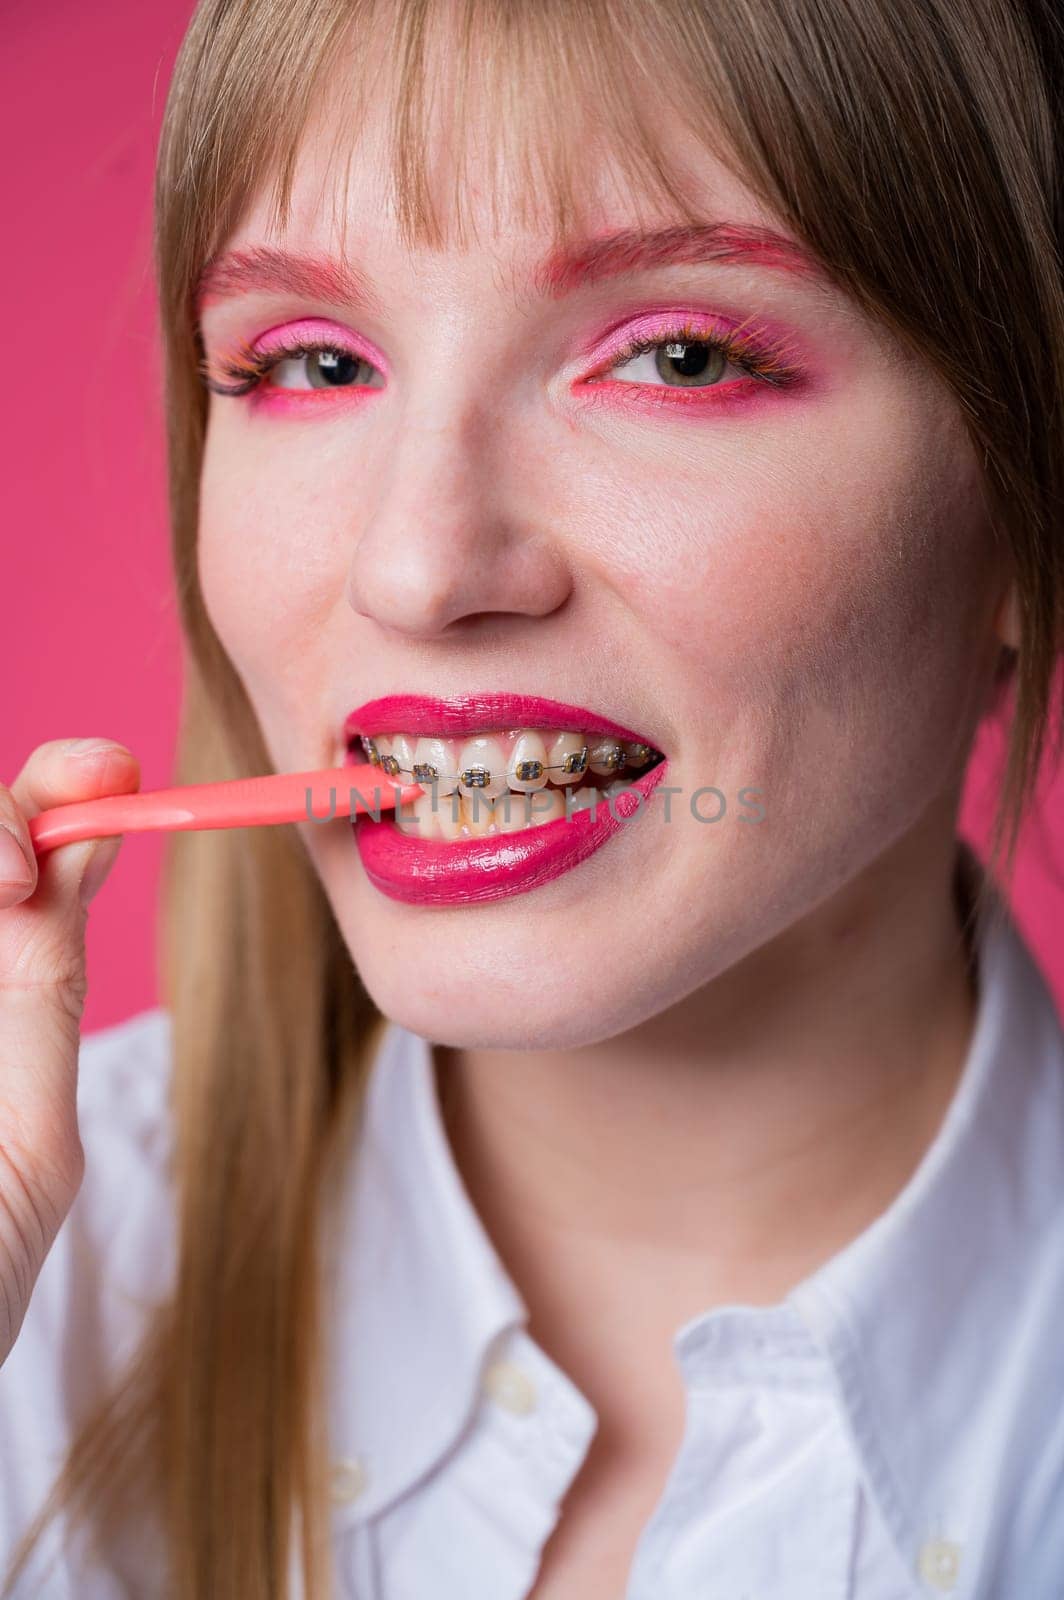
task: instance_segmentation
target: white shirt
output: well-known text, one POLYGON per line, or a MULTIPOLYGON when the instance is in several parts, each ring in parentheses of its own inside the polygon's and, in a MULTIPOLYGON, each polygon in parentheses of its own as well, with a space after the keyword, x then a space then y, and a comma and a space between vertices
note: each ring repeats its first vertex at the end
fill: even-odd
MULTIPOLYGON (((977 927, 978 1011, 964 1071, 939 1132, 904 1190, 866 1230, 773 1307, 719 1306, 677 1328, 672 1347, 687 1395, 686 1432, 657 1506, 640 1535, 623 1600, 907 1600, 949 1594, 956 1600, 1061 1600, 1064 1595, 1064 1033, 1044 977, 997 895, 998 914, 977 927)), ((328 1283, 337 1600, 519 1600, 530 1593, 544 1546, 598 1423, 589 1401, 526 1332, 527 1310, 468 1200, 440 1119, 429 1043, 389 1022, 373 1064, 359 1149, 338 1202, 328 1283)), ((0 1374, 0 1549, 5 1559, 49 1487, 76 1419, 136 1340, 151 1302, 166 1293, 174 1262, 167 1100, 169 1017, 158 1007, 83 1038, 78 1091, 87 1173, 41 1274, 21 1334, 0 1374)), ((20 1600, 143 1600, 163 1593, 157 1548, 113 1550, 106 1571, 62 1554, 46 1577, 39 1561, 15 1592, 20 1600)))

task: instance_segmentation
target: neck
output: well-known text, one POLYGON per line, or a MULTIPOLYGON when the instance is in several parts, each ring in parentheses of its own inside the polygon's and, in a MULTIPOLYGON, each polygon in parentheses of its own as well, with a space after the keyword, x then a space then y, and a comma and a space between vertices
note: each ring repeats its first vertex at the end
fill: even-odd
POLYGON ((973 965, 958 913, 961 893, 952 835, 936 861, 906 872, 886 857, 802 923, 756 951, 673 1008, 622 1035, 573 1051, 434 1050, 445 1125, 463 1181, 490 1237, 530 1307, 531 1329, 573 1367, 571 1332, 582 1311, 632 1304, 651 1281, 662 1333, 717 1303, 772 1304, 875 1220, 908 1181, 941 1124, 967 1055, 975 1012, 973 965))

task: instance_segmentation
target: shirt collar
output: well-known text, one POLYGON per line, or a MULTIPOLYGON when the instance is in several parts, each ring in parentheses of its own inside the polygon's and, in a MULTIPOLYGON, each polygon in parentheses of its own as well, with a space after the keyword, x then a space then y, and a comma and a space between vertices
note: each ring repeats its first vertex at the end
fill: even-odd
MULTIPOLYGON (((987 905, 973 932, 978 988, 974 1026, 962 1075, 940 1128, 904 1189, 872 1225, 786 1296, 828 1359, 845 1420, 879 1507, 900 1549, 912 1551, 929 1530, 961 1535, 978 1571, 991 1539, 1002 1536, 1002 1489, 1036 1481, 1039 1442, 1048 1442, 1064 1372, 1064 1344, 1058 1332, 1064 1293, 1064 1032, 1044 976, 1022 938, 992 879, 987 905), (1022 1439, 1025 1460, 1005 1462, 1002 1455, 1022 1439)), ((983 868, 962 840, 960 869, 968 883, 979 880, 983 868)))

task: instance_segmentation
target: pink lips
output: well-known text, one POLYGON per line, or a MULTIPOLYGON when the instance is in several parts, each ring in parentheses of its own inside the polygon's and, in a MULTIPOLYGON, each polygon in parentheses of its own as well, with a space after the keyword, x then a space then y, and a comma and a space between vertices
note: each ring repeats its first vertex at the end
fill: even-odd
MULTIPOLYGON (((352 825, 362 864, 371 882, 388 897, 410 904, 441 905, 484 902, 522 893, 553 880, 597 851, 640 809, 668 769, 664 760, 629 786, 638 793, 616 796, 612 813, 607 802, 562 819, 510 834, 486 835, 463 841, 421 840, 401 832, 392 820, 359 819, 352 825)), ((345 737, 397 732, 448 737, 527 727, 547 727, 565 731, 587 731, 655 746, 647 736, 583 709, 540 697, 487 693, 444 700, 414 696, 388 696, 364 704, 345 719, 345 737)), ((349 752, 348 763, 364 759, 349 752)))
POLYGON ((450 737, 526 727, 547 727, 561 731, 596 732, 624 741, 645 743, 656 748, 653 740, 589 711, 542 697, 495 693, 439 699, 412 695, 392 695, 370 701, 350 713, 344 724, 345 736, 401 733, 450 737))

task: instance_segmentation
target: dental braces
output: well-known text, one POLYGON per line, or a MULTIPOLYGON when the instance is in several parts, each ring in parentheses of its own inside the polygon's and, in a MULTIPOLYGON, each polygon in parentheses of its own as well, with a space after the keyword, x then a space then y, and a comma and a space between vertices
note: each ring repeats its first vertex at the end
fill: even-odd
MULTIPOLYGON (((381 755, 375 741, 363 735, 360 740, 370 765, 379 766, 390 778, 404 775, 421 784, 453 780, 469 789, 487 788, 492 782, 491 770, 482 764, 473 764, 456 774, 441 774, 436 766, 430 763, 414 763, 411 768, 403 768, 394 755, 381 755)), ((580 750, 568 753, 561 763, 548 764, 535 759, 517 762, 513 776, 519 782, 536 781, 546 773, 556 771, 566 775, 581 776, 587 771, 589 760, 589 747, 585 743, 580 750)), ((607 775, 620 771, 627 765, 642 766, 654 753, 650 746, 635 743, 629 755, 619 743, 612 743, 600 760, 600 764, 607 765, 607 775)))

